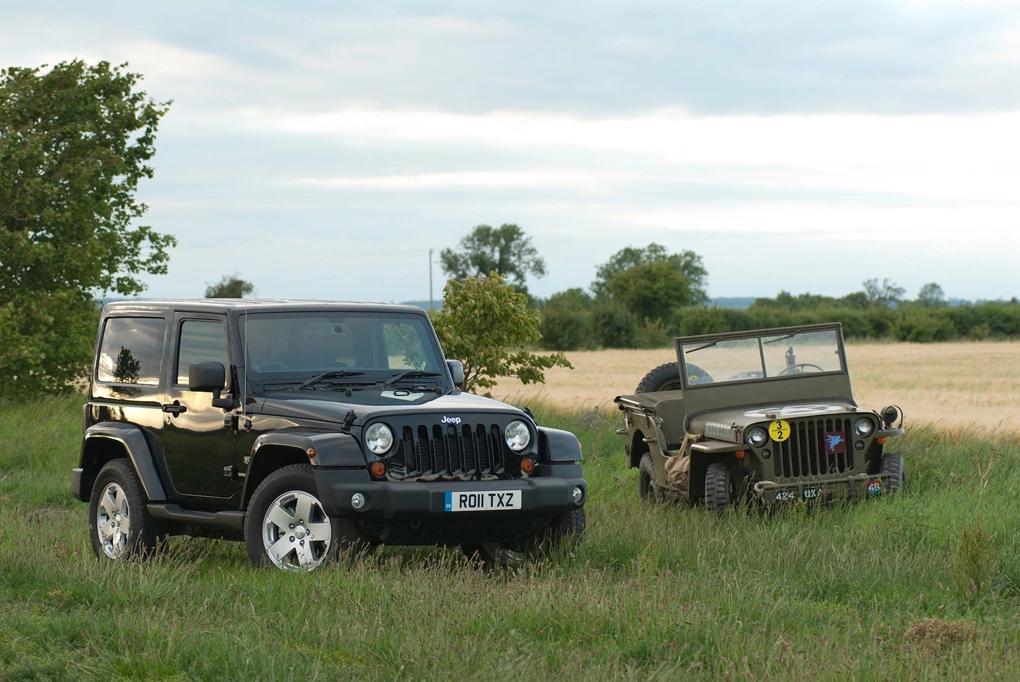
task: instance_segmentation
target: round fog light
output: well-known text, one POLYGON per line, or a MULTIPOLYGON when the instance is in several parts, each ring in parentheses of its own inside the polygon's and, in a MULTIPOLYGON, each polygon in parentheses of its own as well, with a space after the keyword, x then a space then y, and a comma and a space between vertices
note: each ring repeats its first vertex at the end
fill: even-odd
POLYGON ((584 492, 582 488, 578 486, 575 486, 572 491, 572 498, 575 504, 580 504, 584 496, 584 492))
POLYGON ((351 499, 351 505, 355 510, 359 510, 363 508, 366 502, 365 496, 361 493, 355 493, 351 499))

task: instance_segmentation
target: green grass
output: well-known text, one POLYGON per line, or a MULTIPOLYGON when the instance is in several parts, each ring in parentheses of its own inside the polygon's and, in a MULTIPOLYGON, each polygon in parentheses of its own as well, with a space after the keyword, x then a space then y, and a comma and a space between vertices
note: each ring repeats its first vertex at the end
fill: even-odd
POLYGON ((718 519, 684 506, 646 506, 638 503, 634 472, 625 468, 618 415, 539 413, 540 422, 576 431, 583 442, 590 485, 589 533, 582 548, 516 574, 475 570, 453 550, 388 548, 372 558, 300 576, 250 568, 240 544, 174 537, 168 550, 145 564, 96 562, 87 539, 86 507, 69 495, 70 469, 77 463, 81 398, 60 398, 22 406, 0 405, 0 680, 126 679, 608 679, 1013 679, 1020 668, 1020 442, 982 440, 964 433, 913 432, 899 444, 908 464, 909 492, 904 496, 821 510, 794 507, 770 516, 743 510, 718 519))

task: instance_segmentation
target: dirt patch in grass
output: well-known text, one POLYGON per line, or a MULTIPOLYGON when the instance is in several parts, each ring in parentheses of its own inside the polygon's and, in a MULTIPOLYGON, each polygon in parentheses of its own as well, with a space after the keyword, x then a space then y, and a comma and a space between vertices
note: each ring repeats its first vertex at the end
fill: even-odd
POLYGON ((979 633, 978 627, 973 623, 966 621, 951 621, 932 617, 916 622, 909 627, 904 636, 904 641, 911 645, 917 645, 936 653, 975 639, 979 633))

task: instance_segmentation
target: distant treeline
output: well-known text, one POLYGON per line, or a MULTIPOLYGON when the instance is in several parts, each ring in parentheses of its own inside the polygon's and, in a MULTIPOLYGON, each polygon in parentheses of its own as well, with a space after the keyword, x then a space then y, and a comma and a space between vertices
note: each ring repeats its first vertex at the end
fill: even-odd
POLYGON ((974 340, 1020 338, 1020 303, 1016 299, 1006 302, 985 302, 951 307, 943 304, 932 305, 911 301, 888 305, 849 296, 839 299, 803 295, 795 297, 783 293, 775 299, 758 299, 747 309, 697 306, 675 308, 666 319, 643 320, 631 310, 606 301, 582 297, 577 289, 553 296, 541 308, 543 344, 547 349, 570 350, 605 348, 651 348, 668 346, 674 336, 679 336, 836 321, 842 324, 844 335, 852 339, 884 339, 923 343, 965 339, 974 340))

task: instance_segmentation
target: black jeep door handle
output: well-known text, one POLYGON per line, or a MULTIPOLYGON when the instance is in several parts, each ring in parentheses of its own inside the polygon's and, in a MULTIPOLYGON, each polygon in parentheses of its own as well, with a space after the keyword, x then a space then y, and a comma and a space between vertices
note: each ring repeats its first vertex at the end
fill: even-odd
POLYGON ((187 407, 180 404, 179 401, 174 401, 174 404, 166 404, 162 405, 162 411, 176 416, 187 411, 187 407))

